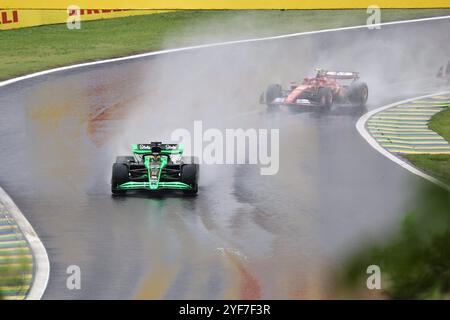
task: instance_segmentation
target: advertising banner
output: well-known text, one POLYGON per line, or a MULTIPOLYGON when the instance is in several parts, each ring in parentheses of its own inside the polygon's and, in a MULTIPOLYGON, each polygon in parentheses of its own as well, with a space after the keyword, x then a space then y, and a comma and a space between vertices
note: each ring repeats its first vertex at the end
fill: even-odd
MULTIPOLYGON (((0 10, 0 30, 5 30, 36 26, 50 24, 66 23, 67 19, 71 16, 78 14, 73 10, 69 9, 59 10, 30 10, 15 9, 11 10, 0 10)), ((136 10, 114 9, 79 9, 79 15, 80 21, 84 21, 116 18, 130 16, 151 14, 165 12, 164 10, 136 10)))
POLYGON ((4 8, 19 9, 63 9, 73 5, 83 8, 98 9, 334 9, 357 8, 366 8, 372 5, 376 5, 382 8, 446 8, 450 7, 450 1, 446 0, 377 0, 374 4, 374 0, 265 0, 158 0, 131 0, 127 1, 119 0, 14 0, 2 0, 0 3, 0 9, 4 8))

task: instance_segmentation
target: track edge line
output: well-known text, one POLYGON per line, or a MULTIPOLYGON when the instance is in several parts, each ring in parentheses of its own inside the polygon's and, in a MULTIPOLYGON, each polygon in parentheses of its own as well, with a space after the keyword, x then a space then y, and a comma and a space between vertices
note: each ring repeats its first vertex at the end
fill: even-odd
POLYGON ((85 67, 123 61, 136 59, 165 54, 193 50, 230 45, 250 43, 255 42, 275 40, 317 34, 350 30, 367 29, 376 27, 397 25, 421 22, 450 19, 450 15, 445 16, 441 16, 415 19, 395 21, 388 22, 371 25, 364 25, 335 28, 286 34, 282 35, 257 38, 246 39, 206 44, 154 51, 132 55, 120 57, 68 65, 66 66, 53 68, 5 80, 0 82, 0 87, 6 86, 20 81, 54 73, 64 71, 85 67))
POLYGON ((7 209, 8 213, 12 216, 19 227, 21 232, 25 237, 32 251, 34 259, 34 270, 33 281, 27 294, 25 300, 40 300, 42 297, 47 287, 50 273, 50 264, 46 249, 32 226, 8 194, 0 186, 0 199, 7 209))
POLYGON ((435 93, 416 97, 400 101, 387 105, 377 108, 366 113, 358 119, 356 124, 356 128, 359 133, 370 145, 370 146, 389 159, 400 166, 414 174, 423 178, 431 182, 448 191, 450 191, 450 186, 438 179, 426 173, 391 153, 382 147, 372 136, 366 128, 366 124, 369 119, 373 116, 380 112, 394 107, 399 105, 420 99, 426 98, 438 95, 446 94, 450 94, 450 91, 444 91, 435 93))

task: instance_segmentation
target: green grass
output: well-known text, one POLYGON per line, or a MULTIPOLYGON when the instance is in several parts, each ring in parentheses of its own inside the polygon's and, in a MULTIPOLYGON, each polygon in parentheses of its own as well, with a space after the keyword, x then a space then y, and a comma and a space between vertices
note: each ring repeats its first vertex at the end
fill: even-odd
POLYGON ((30 264, 30 259, 23 257, 16 259, 4 260, 3 259, 3 264, 0 264, 0 300, 2 300, 6 297, 11 289, 14 295, 18 294, 19 295, 26 294, 30 287, 30 278, 26 279, 26 275, 31 275, 34 268, 30 264), (5 262, 17 264, 13 268, 5 262), (8 288, 11 287, 18 287, 20 288, 19 292, 15 292, 17 288, 8 288))
MULTIPOLYGON (((356 288, 364 290, 365 281, 367 277, 365 271, 368 265, 376 264, 380 267, 382 276, 382 292, 390 298, 399 299, 448 299, 450 295, 450 222, 449 206, 450 202, 450 192, 434 185, 428 184, 418 191, 402 223, 400 231, 391 237, 385 237, 385 241, 365 246, 349 259, 340 280, 346 290, 356 288)), ((402 155, 417 166, 450 185, 450 155, 402 155)), ((428 127, 450 141, 450 108, 433 115, 428 127)))
POLYGON ((369 265, 379 265, 381 272, 381 285, 382 293, 392 299, 448 299, 450 295, 450 216, 448 208, 450 201, 450 192, 433 185, 427 185, 422 189, 418 190, 416 198, 410 205, 411 208, 403 220, 400 231, 394 236, 388 237, 374 245, 364 246, 348 260, 340 279, 341 285, 348 291, 360 287, 360 292, 364 292, 367 277, 366 270, 369 265))
MULTIPOLYGON (((450 155, 446 154, 438 155, 433 155, 420 154, 416 155, 402 155, 416 166, 429 173, 449 185, 450 185, 450 155)), ((429 128, 444 137, 448 141, 450 142, 450 109, 447 109, 434 115, 429 124, 429 128)))
MULTIPOLYGON (((222 11, 183 11, 88 22, 83 22, 81 30, 68 30, 64 24, 37 27, 6 31, 0 31, 0 80, 51 68, 81 62, 121 56, 167 48, 230 40, 315 30, 365 24, 368 16, 365 10, 318 10, 306 11, 302 10, 288 11, 271 10, 255 11, 222 11)), ((382 11, 382 22, 435 16, 450 15, 450 9, 419 9, 399 10, 391 9, 382 11)))
POLYGON ((429 124, 429 128, 434 131, 438 133, 442 136, 448 141, 450 141, 450 109, 446 109, 434 115, 431 120, 429 124))

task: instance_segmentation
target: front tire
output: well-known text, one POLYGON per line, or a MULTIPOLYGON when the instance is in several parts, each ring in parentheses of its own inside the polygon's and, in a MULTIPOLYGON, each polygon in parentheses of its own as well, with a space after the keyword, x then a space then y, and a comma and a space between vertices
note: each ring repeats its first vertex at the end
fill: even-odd
POLYGON ((192 189, 187 190, 183 190, 183 194, 188 195, 189 195, 193 196, 198 194, 198 184, 196 183, 191 185, 192 189))
POLYGON ((194 195, 198 193, 198 185, 199 169, 199 165, 197 164, 184 164, 181 169, 181 181, 191 186, 191 189, 187 190, 183 190, 183 193, 187 195, 194 195))
POLYGON ((126 194, 126 190, 118 189, 118 186, 129 181, 129 169, 127 165, 123 163, 114 163, 112 169, 111 188, 111 192, 115 195, 122 195, 126 194))
POLYGON ((265 101, 268 108, 272 108, 272 109, 278 106, 277 104, 273 104, 272 102, 277 98, 283 97, 282 96, 282 89, 281 85, 277 84, 271 84, 273 85, 269 85, 265 93, 265 101))

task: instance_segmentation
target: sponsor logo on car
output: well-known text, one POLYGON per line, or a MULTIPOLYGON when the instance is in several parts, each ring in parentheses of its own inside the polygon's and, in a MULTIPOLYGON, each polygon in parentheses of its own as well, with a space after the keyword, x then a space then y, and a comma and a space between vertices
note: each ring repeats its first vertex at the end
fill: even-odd
POLYGON ((139 144, 139 149, 142 150, 150 150, 152 149, 151 145, 147 144, 139 144))

